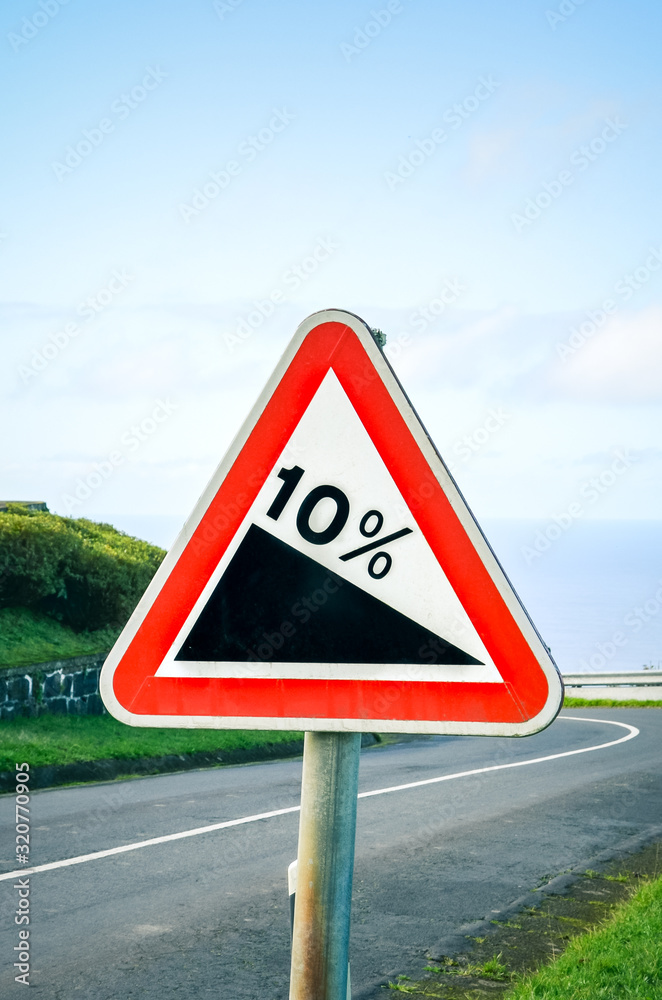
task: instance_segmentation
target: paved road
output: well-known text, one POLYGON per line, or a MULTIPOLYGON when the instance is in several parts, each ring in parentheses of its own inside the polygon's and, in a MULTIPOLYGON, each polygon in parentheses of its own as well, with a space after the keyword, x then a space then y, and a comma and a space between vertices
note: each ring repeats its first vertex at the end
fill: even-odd
MULTIPOLYGON (((296 850, 301 761, 292 760, 34 793, 32 800, 32 861, 40 865, 274 810, 287 810, 279 815, 30 875, 32 986, 35 994, 50 1000, 115 1000, 134 997, 157 1000, 187 996, 287 1000, 289 945, 286 870, 296 850)), ((360 787, 364 792, 477 769, 480 773, 363 798, 359 802, 352 944, 354 997, 384 996, 377 984, 387 975, 421 972, 426 950, 462 924, 491 914, 544 879, 662 821, 662 710, 569 710, 545 732, 525 740, 430 738, 366 750, 362 753, 360 787), (638 737, 603 749, 488 772, 480 769, 562 754, 621 739, 631 731, 609 724, 608 719, 640 728, 638 737)), ((14 877, 0 882, 0 991, 3 997, 15 996, 12 965, 18 929, 12 922, 18 894, 14 877)), ((3 872, 13 871, 13 798, 0 798, 0 865, 3 872)))

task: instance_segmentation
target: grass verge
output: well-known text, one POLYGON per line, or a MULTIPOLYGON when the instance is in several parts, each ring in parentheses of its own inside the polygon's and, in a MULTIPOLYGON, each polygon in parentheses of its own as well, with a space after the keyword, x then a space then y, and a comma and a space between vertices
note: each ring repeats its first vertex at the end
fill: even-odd
POLYGON ((631 1000, 651 1000, 662 995, 662 878, 643 886, 630 902, 621 906, 607 925, 574 939, 560 958, 552 965, 542 968, 533 976, 517 984, 506 996, 510 1000, 595 1000, 599 998, 627 998, 631 1000))
POLYGON ((71 657, 108 652, 122 629, 109 627, 90 632, 77 632, 44 614, 25 608, 0 608, 0 672, 3 667, 26 666, 71 657))
POLYGON ((487 996, 506 1000, 657 1000, 662 996, 662 844, 653 843, 629 858, 608 864, 601 872, 588 869, 559 894, 532 893, 532 904, 506 919, 485 921, 482 937, 467 938, 466 952, 451 956, 436 954, 420 979, 400 976, 383 989, 438 1000, 478 1000, 487 996))
POLYGON ((622 700, 604 699, 586 699, 570 697, 565 697, 563 707, 568 708, 600 707, 617 708, 662 708, 662 700, 647 700, 641 701, 633 699, 622 700))
POLYGON ((66 716, 44 715, 38 718, 17 719, 3 722, 0 728, 0 771, 14 770, 16 761, 28 761, 31 767, 103 760, 130 759, 243 748, 292 741, 303 738, 299 732, 285 732, 230 730, 143 729, 126 726, 110 716, 66 716))

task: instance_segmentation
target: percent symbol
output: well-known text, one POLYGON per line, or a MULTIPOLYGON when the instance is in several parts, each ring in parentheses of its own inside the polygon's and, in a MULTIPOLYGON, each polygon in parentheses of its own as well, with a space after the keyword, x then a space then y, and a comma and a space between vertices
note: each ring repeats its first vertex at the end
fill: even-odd
MULTIPOLYGON (((336 539, 345 526, 349 517, 350 505, 347 495, 336 486, 325 485, 313 488, 301 502, 296 518, 297 530, 304 539, 313 545, 325 545, 336 539), (335 505, 335 513, 328 525, 320 530, 313 526, 311 520, 318 503, 330 499, 335 505)), ((379 548, 369 561, 368 572, 372 579, 382 579, 389 571, 392 565, 390 553, 380 550, 386 545, 412 532, 412 528, 404 528, 359 547, 339 557, 341 561, 347 561, 379 548), (375 568, 381 559, 383 563, 380 569, 375 568)), ((281 468, 277 474, 283 485, 267 512, 267 517, 278 520, 304 474, 305 470, 295 465, 292 469, 281 468)), ((361 519, 359 530, 364 537, 372 538, 380 532, 384 521, 382 513, 372 508, 361 519), (367 527, 372 518, 376 519, 374 525, 367 527)))
MULTIPOLYGON (((351 551, 339 557, 341 561, 348 561, 391 542, 412 532, 411 528, 404 528, 390 534, 351 551)), ((388 573, 392 565, 392 559, 389 553, 384 551, 379 551, 371 559, 368 565, 368 573, 374 579, 381 579, 388 573), (380 559, 384 559, 384 565, 379 571, 375 568, 377 563, 380 559)), ((383 525, 383 516, 379 510, 369 510, 361 520, 359 530, 364 537, 372 537, 380 531, 383 525), (367 527, 368 522, 373 516, 377 519, 376 526, 369 531, 367 527)))

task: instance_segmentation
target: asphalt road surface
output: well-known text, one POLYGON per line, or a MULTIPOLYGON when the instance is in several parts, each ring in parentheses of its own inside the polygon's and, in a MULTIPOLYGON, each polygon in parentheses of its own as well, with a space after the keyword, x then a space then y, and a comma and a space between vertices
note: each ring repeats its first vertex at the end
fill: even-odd
MULTIPOLYGON (((4 999, 20 995, 14 979, 19 926, 13 922, 19 902, 18 878, 29 879, 30 982, 35 995, 50 1000, 168 999, 177 997, 288 1000, 289 928, 286 870, 296 855, 301 760, 288 760, 33 793, 31 797, 31 865, 48 867, 0 880, 0 992, 4 999), (159 842, 122 852, 115 849, 154 838, 159 842), (104 850, 106 856, 70 862, 104 850)), ((568 709, 546 732, 523 740, 433 737, 364 750, 361 757, 360 791, 383 791, 359 800, 351 948, 353 995, 359 1000, 384 996, 379 984, 398 973, 419 974, 426 962, 425 951, 462 924, 488 916, 555 874, 662 823, 662 711, 641 709, 568 709)), ((16 872, 13 795, 0 798, 0 870, 16 872)))

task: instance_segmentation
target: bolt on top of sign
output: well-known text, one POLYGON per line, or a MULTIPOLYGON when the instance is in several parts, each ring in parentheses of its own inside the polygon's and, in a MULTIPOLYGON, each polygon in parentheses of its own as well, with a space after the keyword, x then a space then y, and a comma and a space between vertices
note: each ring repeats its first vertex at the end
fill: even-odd
POLYGON ((562 685, 556 667, 365 323, 348 312, 332 310, 313 315, 301 325, 272 377, 103 667, 100 690, 110 712, 132 725, 522 735, 541 730, 555 718, 562 700, 562 685))

